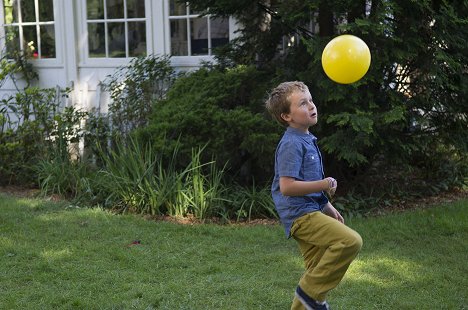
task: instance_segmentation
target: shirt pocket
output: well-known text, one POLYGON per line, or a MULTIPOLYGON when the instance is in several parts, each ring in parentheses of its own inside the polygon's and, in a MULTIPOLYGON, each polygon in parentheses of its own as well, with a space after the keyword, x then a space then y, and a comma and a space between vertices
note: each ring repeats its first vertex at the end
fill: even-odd
POLYGON ((320 159, 318 155, 319 154, 307 152, 303 159, 304 163, 304 179, 307 180, 321 180, 322 178, 322 172, 320 159))

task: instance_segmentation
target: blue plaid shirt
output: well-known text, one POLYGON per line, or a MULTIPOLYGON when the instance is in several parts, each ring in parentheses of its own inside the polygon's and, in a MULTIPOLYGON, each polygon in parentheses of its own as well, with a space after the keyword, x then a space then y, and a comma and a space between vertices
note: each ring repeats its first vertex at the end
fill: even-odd
POLYGON ((304 133, 292 127, 288 127, 278 145, 275 154, 275 175, 272 184, 272 196, 278 213, 285 230, 287 237, 290 237, 290 230, 292 225, 295 220, 305 214, 317 211, 321 211, 324 205, 328 203, 328 199, 323 192, 313 193, 302 196, 285 196, 280 192, 279 181, 280 177, 291 177, 301 181, 311 181, 322 180, 324 176, 321 154, 317 145, 317 138, 309 133, 304 133))

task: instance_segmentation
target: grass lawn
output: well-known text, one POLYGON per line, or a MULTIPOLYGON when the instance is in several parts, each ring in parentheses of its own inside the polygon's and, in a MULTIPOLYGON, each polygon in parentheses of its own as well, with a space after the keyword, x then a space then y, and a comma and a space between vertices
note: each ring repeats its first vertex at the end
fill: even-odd
MULTIPOLYGON (((0 194, 0 309, 289 309, 295 287, 303 271, 302 259, 294 241, 286 239, 280 226, 188 225, 149 221, 137 216, 117 215, 98 209, 77 208, 66 204, 33 199, 17 198, 0 194), (140 245, 128 245, 135 240, 140 240, 140 245)), ((457 202, 423 210, 418 210, 372 218, 354 220, 348 224, 362 234, 364 247, 342 282, 328 297, 333 309, 467 309, 468 303, 468 199, 457 202)))

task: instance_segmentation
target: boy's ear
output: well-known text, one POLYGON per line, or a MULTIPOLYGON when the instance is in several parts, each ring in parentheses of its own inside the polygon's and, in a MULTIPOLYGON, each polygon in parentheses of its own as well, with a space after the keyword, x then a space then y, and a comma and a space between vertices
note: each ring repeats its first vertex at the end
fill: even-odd
POLYGON ((290 122, 291 118, 289 114, 287 113, 281 113, 281 115, 280 115, 283 120, 287 122, 290 122))

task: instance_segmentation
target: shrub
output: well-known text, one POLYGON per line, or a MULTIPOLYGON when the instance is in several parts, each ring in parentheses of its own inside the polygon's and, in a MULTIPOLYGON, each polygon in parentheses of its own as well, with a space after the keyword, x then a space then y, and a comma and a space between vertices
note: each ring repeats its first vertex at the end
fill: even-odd
POLYGON ((61 150, 62 154, 68 153, 70 145, 78 141, 81 131, 78 125, 87 114, 71 107, 60 109, 62 97, 67 96, 68 90, 54 88, 42 89, 35 87, 30 87, 24 90, 5 98, 0 101, 1 120, 0 143, 0 172, 2 176, 0 183, 9 183, 32 184, 36 183, 35 164, 39 161, 49 158, 50 151, 56 148, 61 150))
MULTIPOLYGON (((215 214, 219 204, 223 199, 224 188, 221 182, 223 171, 216 168, 213 161, 203 164, 200 160, 203 149, 192 152, 192 159, 189 165, 181 169, 177 169, 175 164, 178 160, 178 148, 176 147, 170 159, 166 160, 162 159, 160 153, 149 144, 144 144, 131 138, 125 143, 117 143, 115 149, 108 152, 100 151, 101 160, 104 164, 100 170, 84 178, 77 178, 75 172, 80 172, 76 169, 70 169, 64 176, 69 174, 71 180, 80 181, 71 183, 79 185, 81 191, 76 191, 77 195, 75 199, 85 204, 92 205, 99 205, 123 212, 127 212, 154 215, 168 215, 181 217, 192 215, 198 219, 204 219, 215 214)), ((59 186, 64 180, 58 179, 54 173, 47 181, 54 181, 55 185, 49 186, 55 191, 61 190, 59 186)), ((61 170, 60 166, 55 166, 55 170, 61 170)))
MULTIPOLYGON (((242 26, 235 40, 225 47, 217 56, 226 65, 254 65, 260 70, 269 72, 269 79, 278 81, 301 80, 308 85, 319 110, 320 120, 318 125, 311 130, 318 136, 327 172, 340 180, 340 188, 350 191, 361 186, 365 189, 359 193, 366 195, 382 174, 388 175, 389 170, 395 173, 390 179, 403 181, 397 177, 404 176, 412 180, 422 177, 426 183, 421 190, 445 188, 466 184, 466 174, 468 142, 467 136, 468 120, 466 99, 467 95, 467 58, 465 38, 468 34, 466 2, 454 1, 242 1, 212 1, 194 0, 189 3, 192 9, 209 12, 221 16, 235 16, 242 26), (369 71, 361 81, 348 85, 336 84, 325 76, 321 63, 323 48, 333 37, 346 33, 357 35, 367 43, 372 53, 372 63, 369 71), (442 146, 451 153, 442 154, 434 149, 442 146), (408 175, 408 167, 417 174, 408 175)), ((397 183, 388 183, 378 189, 384 192, 389 188, 401 186, 397 183)))
POLYGON ((165 94, 172 84, 176 76, 174 71, 170 64, 170 59, 168 56, 148 55, 150 56, 133 58, 128 65, 119 68, 102 83, 103 89, 109 92, 112 101, 109 106, 110 118, 114 135, 126 135, 136 128, 141 127, 146 125, 152 110, 152 102, 164 98, 165 94))
POLYGON ((232 178, 245 184, 254 179, 263 181, 271 177, 273 162, 273 155, 279 135, 280 128, 269 117, 265 117, 263 102, 267 87, 267 77, 263 75, 252 67, 239 66, 231 69, 210 68, 206 67, 178 79, 168 93, 166 99, 155 102, 148 126, 137 131, 137 136, 144 141, 149 141, 166 155, 171 154, 175 147, 176 143, 180 143, 180 165, 185 166, 191 161, 191 149, 206 146, 203 155, 202 161, 206 162, 216 157, 218 168, 223 168, 226 164, 226 174, 232 178))

